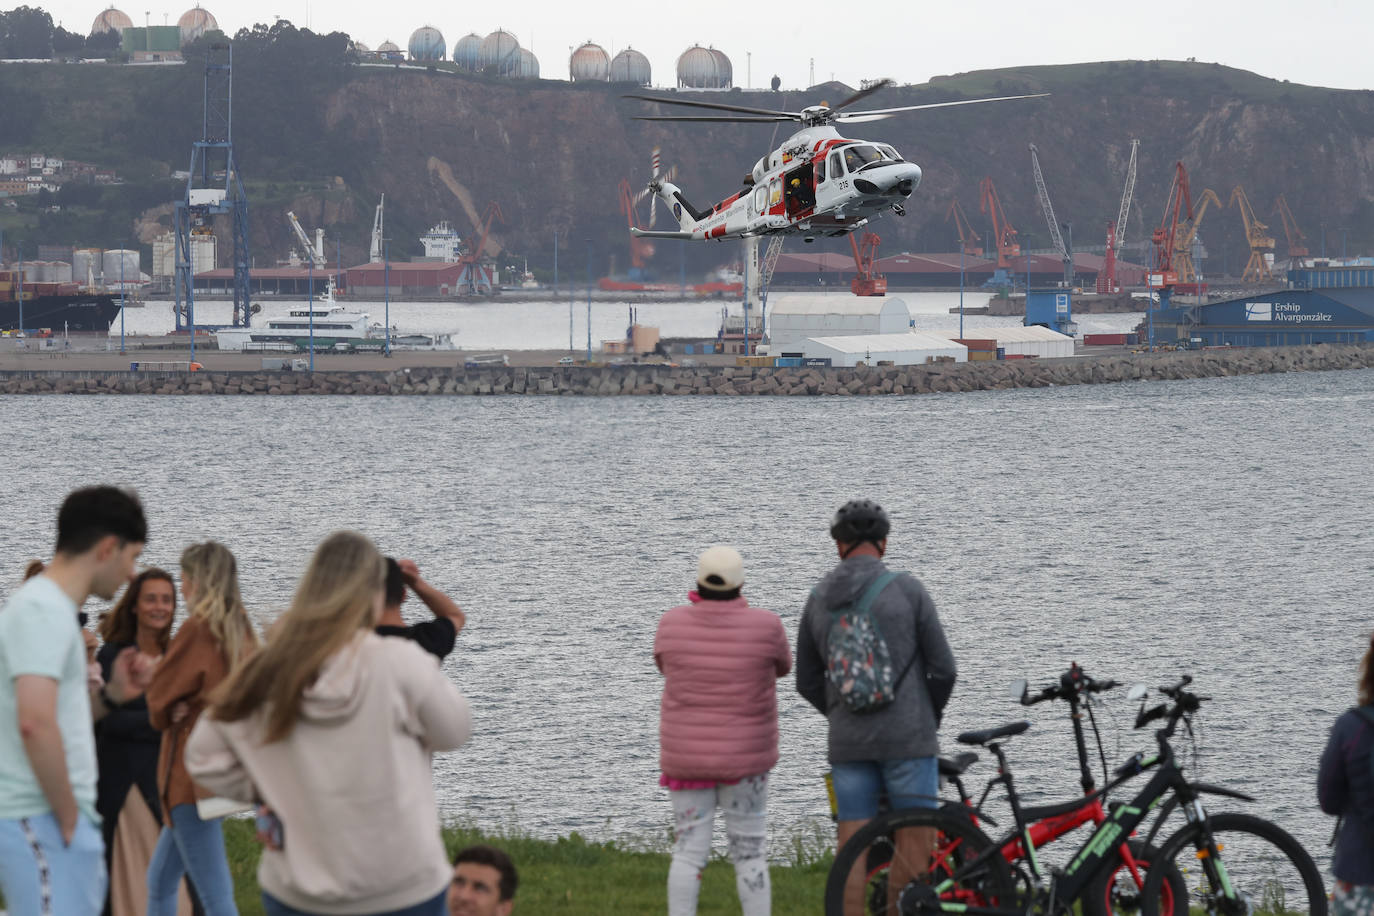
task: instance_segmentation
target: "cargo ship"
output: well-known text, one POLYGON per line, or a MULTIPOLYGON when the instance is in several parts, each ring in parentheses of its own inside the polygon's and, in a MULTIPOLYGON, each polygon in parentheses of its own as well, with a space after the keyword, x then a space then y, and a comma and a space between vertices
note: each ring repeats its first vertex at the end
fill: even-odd
MULTIPOLYGON (((45 329, 54 333, 71 332, 90 332, 107 333, 120 308, 118 297, 105 293, 83 292, 77 283, 25 282, 23 286, 22 305, 23 328, 30 331, 45 329)), ((0 332, 20 331, 20 307, 18 271, 0 271, 0 332)))

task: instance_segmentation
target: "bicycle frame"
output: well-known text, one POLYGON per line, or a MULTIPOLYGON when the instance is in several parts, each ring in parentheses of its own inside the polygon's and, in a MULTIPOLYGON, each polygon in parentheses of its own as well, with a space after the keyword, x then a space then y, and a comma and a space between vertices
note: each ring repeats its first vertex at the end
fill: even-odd
MULTIPOLYGON (((1160 747, 1159 756, 1139 760, 1138 770, 1157 768, 1156 772, 1131 802, 1114 807, 1098 825, 1062 873, 1053 876, 1050 886, 1049 911, 1055 911, 1058 903, 1070 904, 1078 899, 1099 871, 1109 866, 1126 842, 1153 809, 1170 797, 1177 798, 1191 823, 1206 817, 1192 785, 1176 764, 1165 733, 1157 734, 1160 747)), ((951 870, 949 877, 934 887, 936 895, 944 894, 963 877, 982 868, 993 855, 1004 855, 1005 846, 1019 842, 1026 845, 1026 860, 1035 879, 1045 877, 1034 852, 1034 833, 1026 822, 1006 766, 1005 756, 999 744, 991 743, 986 746, 997 756, 1001 772, 993 783, 1005 783, 1017 827, 1003 839, 961 867, 951 870)), ((975 916, 1024 916, 1023 908, 986 906, 976 903, 941 899, 938 905, 942 912, 975 916)), ((1131 771, 1113 781, 1103 791, 1112 788, 1137 774, 1131 771)))

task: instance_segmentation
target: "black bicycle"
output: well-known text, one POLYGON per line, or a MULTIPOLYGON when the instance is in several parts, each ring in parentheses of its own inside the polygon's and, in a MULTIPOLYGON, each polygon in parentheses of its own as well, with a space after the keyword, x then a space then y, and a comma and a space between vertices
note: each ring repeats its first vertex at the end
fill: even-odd
POLYGON ((903 916, 1025 916, 1029 913, 1066 914, 1080 900, 1087 914, 1113 895, 1113 883, 1123 867, 1121 846, 1158 806, 1181 809, 1187 823, 1152 854, 1139 901, 1143 916, 1171 916, 1183 906, 1218 916, 1253 916, 1257 914, 1326 916, 1326 898, 1321 876, 1308 853, 1288 834, 1268 821, 1242 814, 1208 815, 1200 800, 1205 793, 1250 800, 1249 795, 1189 780, 1177 763, 1170 741, 1180 723, 1191 729, 1191 719, 1206 699, 1184 689, 1192 680, 1186 676, 1178 684, 1160 689, 1172 702, 1146 710, 1143 703, 1135 727, 1161 719, 1168 720, 1157 732, 1158 755, 1134 754, 1100 792, 1105 793, 1147 770, 1155 771, 1143 789, 1128 803, 1110 805, 1109 812, 1063 870, 1045 870, 1034 854, 1030 832, 1033 809, 1022 809, 1001 741, 1027 731, 1028 721, 958 735, 959 743, 986 747, 997 759, 1000 773, 989 785, 1004 784, 1016 826, 999 842, 992 841, 960 806, 894 811, 867 824, 841 850, 829 874, 825 902, 828 916, 899 913, 903 916), (890 861, 882 876, 882 894, 865 893, 861 903, 849 877, 860 863, 870 863, 870 845, 888 844, 890 861), (1025 863, 1029 881, 1015 879, 1004 851, 1017 843, 1032 846, 1025 863), (847 882, 851 898, 849 910, 844 906, 847 882), (907 841, 890 842, 891 836, 907 836, 907 841), (880 910, 868 901, 883 900, 880 910))

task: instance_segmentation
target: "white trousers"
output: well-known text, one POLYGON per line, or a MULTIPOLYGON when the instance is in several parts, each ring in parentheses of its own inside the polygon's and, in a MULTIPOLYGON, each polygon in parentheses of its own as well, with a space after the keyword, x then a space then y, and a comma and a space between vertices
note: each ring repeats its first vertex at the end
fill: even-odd
POLYGON ((701 874, 709 857, 715 809, 719 807, 724 814, 728 844, 728 855, 735 868, 737 890, 744 916, 769 916, 771 909, 771 889, 767 858, 766 806, 767 773, 747 778, 734 785, 720 785, 714 788, 670 791, 675 820, 675 844, 668 879, 668 916, 696 916, 701 874))

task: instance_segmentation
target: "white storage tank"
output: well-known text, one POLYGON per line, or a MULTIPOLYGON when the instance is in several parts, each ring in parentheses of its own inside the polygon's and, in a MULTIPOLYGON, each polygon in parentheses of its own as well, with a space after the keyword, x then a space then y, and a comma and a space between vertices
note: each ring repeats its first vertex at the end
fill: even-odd
POLYGON ((102 250, 97 248, 74 249, 72 265, 73 281, 84 285, 89 282, 100 283, 102 276, 102 250))
POLYGON ((588 41, 574 51, 570 59, 570 75, 573 82, 592 81, 607 81, 610 70, 610 58, 606 51, 598 45, 588 41))
POLYGON ((103 259, 103 279, 107 286, 122 283, 137 283, 140 271, 140 252, 124 249, 112 249, 104 252, 103 259))
POLYGON ((479 50, 478 71, 494 75, 508 76, 516 72, 519 66, 519 55, 520 45, 514 35, 502 29, 498 29, 485 37, 479 50))
POLYGON ((208 11, 198 5, 183 14, 178 21, 181 44, 185 45, 209 31, 218 30, 218 25, 214 16, 208 11))
POLYGON ((523 47, 519 49, 519 60, 516 70, 512 75, 518 78, 527 79, 538 79, 540 75, 539 64, 537 59, 533 52, 523 47))
POLYGON ((192 274, 197 274, 217 268, 217 247, 215 235, 192 235, 190 241, 192 274))
POLYGON ((682 88, 709 89, 723 89, 731 87, 732 69, 729 59, 724 53, 711 48, 694 45, 680 56, 677 63, 677 74, 678 86, 682 88))
POLYGON ((442 61, 446 55, 446 42, 439 30, 431 26, 423 26, 413 32, 408 43, 408 50, 411 61, 442 61))
POLYGON ((96 16, 89 34, 94 35, 114 31, 122 34, 125 30, 133 27, 132 21, 128 15, 111 6, 96 16))
POLYGON ((627 46, 612 59, 610 66, 610 81, 633 83, 642 86, 649 86, 651 82, 651 68, 647 57, 642 53, 627 46))
POLYGON ((72 266, 70 263, 61 261, 54 261, 50 263, 53 276, 53 282, 66 283, 71 282, 73 278, 72 266))
POLYGON ((475 33, 470 33, 455 42, 453 53, 453 60, 463 71, 474 72, 479 69, 480 54, 483 38, 475 33))
POLYGON ((153 239, 152 246, 152 278, 169 278, 175 276, 175 236, 173 232, 168 232, 153 239))

